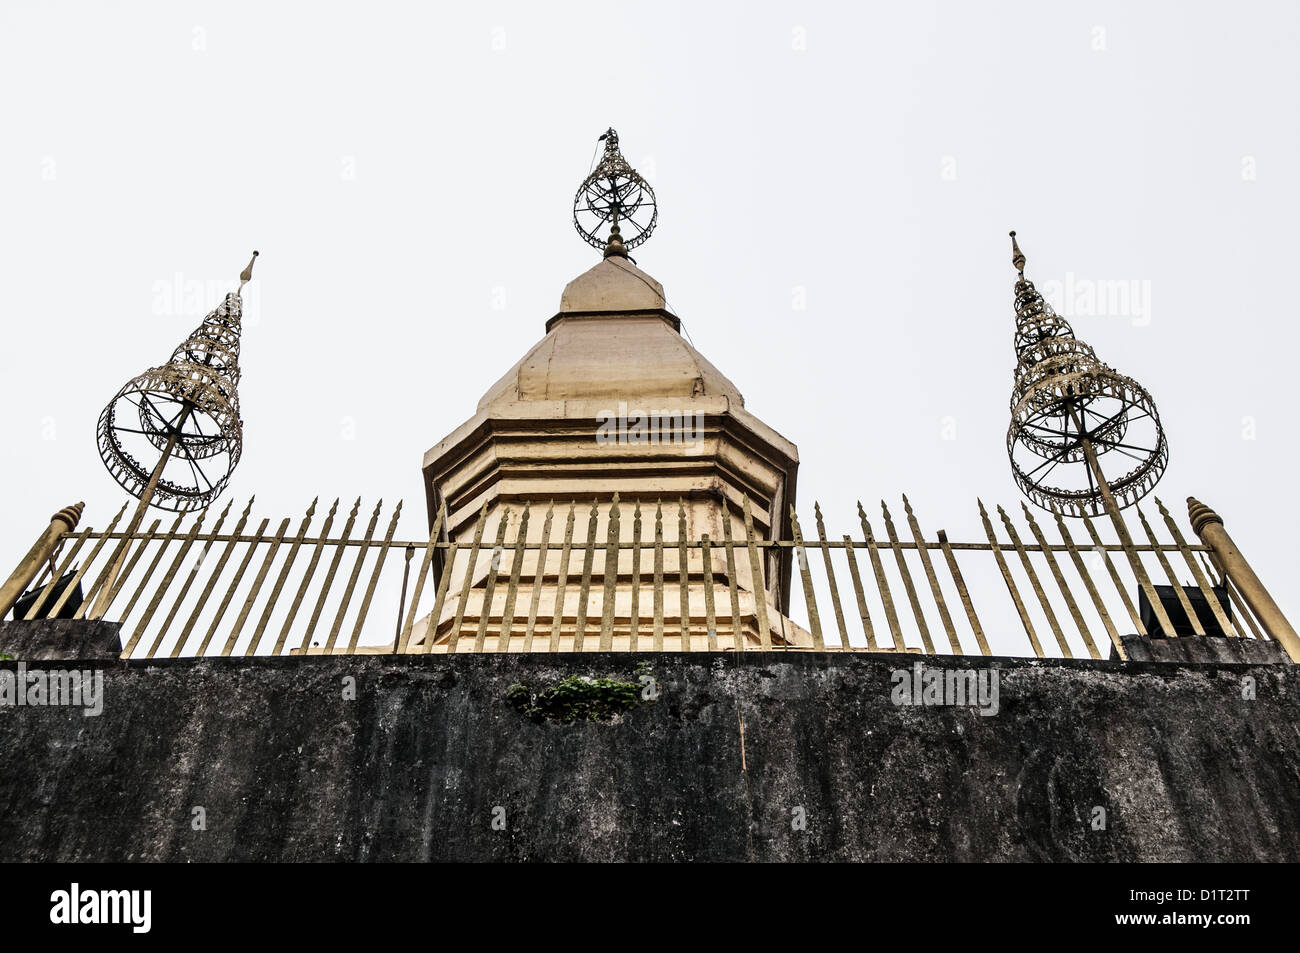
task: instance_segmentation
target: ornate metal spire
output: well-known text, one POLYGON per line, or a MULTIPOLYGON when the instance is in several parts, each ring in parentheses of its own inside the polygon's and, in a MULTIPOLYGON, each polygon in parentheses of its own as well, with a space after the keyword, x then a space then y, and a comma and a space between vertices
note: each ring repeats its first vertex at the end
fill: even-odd
POLYGON ((600 162, 579 187, 574 199, 574 226, 584 240, 596 248, 604 249, 604 257, 627 257, 627 251, 638 246, 649 238, 657 222, 657 207, 653 189, 626 161, 619 150, 618 134, 611 128, 597 140, 605 142, 604 154, 600 162), (607 222, 611 226, 607 240, 596 234, 607 222))
POLYGON ((141 515, 146 505, 182 512, 205 507, 220 495, 240 457, 242 446, 242 422, 239 415, 237 388, 240 375, 238 363, 242 309, 241 290, 250 279, 257 251, 240 276, 239 290, 230 293, 175 350, 167 364, 149 369, 126 384, 104 408, 98 423, 98 443, 101 457, 110 474, 127 492, 141 500, 141 515))
POLYGON ((1113 502, 1115 512, 1140 500, 1160 480, 1168 460, 1167 443, 1153 400, 1141 385, 1100 362, 1091 346, 1076 338, 1067 320, 1056 314, 1024 274, 1026 260, 1012 231, 1013 264, 1019 275, 1015 288, 1017 368, 1011 404, 1012 420, 1006 440, 1014 477, 1026 497, 1042 507, 1075 516, 1102 514, 1113 502), (1125 465, 1123 475, 1109 480, 1100 468, 1103 457, 1125 465))

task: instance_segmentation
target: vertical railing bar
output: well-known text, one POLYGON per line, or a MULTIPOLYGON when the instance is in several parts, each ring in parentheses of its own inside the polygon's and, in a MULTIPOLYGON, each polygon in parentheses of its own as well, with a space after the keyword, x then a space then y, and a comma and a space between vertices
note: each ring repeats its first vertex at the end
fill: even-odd
POLYGON ((632 548, 631 559, 631 580, 629 634, 629 651, 638 651, 641 578, 642 523, 640 501, 636 501, 634 511, 632 548))
POLYGON ((889 540, 906 593, 918 627, 925 654, 932 655, 936 654, 927 623, 919 601, 918 595, 897 536, 896 530, 886 503, 881 499, 882 512, 889 540))
POLYGON ((686 546, 687 539, 686 516, 684 500, 679 498, 678 532, 679 594, 679 611, 681 651, 693 651, 689 600, 689 551, 686 546))
POLYGON ((348 653, 354 653, 371 604, 382 569, 391 546, 393 536, 402 511, 403 501, 400 499, 392 514, 385 538, 379 548, 368 586, 362 600, 348 646, 348 653))
POLYGON ((1099 554, 1108 573, 1135 628, 1136 634, 1144 636, 1148 634, 1140 615, 1131 598, 1126 587, 1097 530, 1090 517, 1083 515, 1082 519, 1094 544, 1094 552, 1099 554))
POLYGON ((264 518, 261 523, 254 539, 249 545, 246 553, 237 569, 232 582, 224 595, 196 653, 200 657, 204 655, 229 604, 242 579, 243 575, 251 561, 258 546, 263 542, 265 530, 269 524, 269 518, 264 518))
POLYGON ((662 505, 661 498, 656 505, 653 568, 653 606, 654 612, 653 635, 653 649, 657 652, 663 652, 664 608, 664 551, 662 505))
POLYGON ((475 526, 465 573, 462 582, 457 607, 447 645, 447 654, 457 653, 464 618, 471 590, 478 557, 481 550, 482 540, 485 529, 489 502, 485 500, 481 507, 475 526))
POLYGON ((509 652, 519 589, 530 515, 530 506, 526 500, 520 518, 516 525, 515 542, 512 555, 511 570, 507 584, 507 593, 503 611, 500 633, 497 640, 497 652, 509 652))
MULTIPOLYGON (((155 538, 161 522, 160 518, 154 520, 145 533, 139 539, 135 549, 122 572, 115 582, 105 606, 103 614, 106 618, 108 610, 133 572, 136 565, 155 538)), ((94 602, 87 597, 74 615, 74 619, 83 619, 94 602)), ((179 515, 175 525, 179 525, 180 517, 179 515)), ((63 545, 62 539, 59 547, 63 545)))
POLYGON ((1076 571, 1084 583, 1086 589, 1105 628, 1119 660, 1128 660, 1128 656, 1116 627, 1081 555, 1076 546, 1059 509, 1053 509, 1052 511, 1062 540, 1068 551, 1076 571))
POLYGON ((819 504, 816 500, 814 504, 815 521, 829 587, 833 609, 839 633, 841 650, 850 650, 850 643, 839 594, 837 582, 834 571, 831 552, 828 546, 823 515, 819 504))
POLYGON ((23 617, 23 621, 32 621, 44 608, 46 603, 58 582, 68 571, 80 549, 94 530, 88 525, 77 537, 70 551, 23 617))
POLYGON ((1224 579, 1222 575, 1212 564, 1205 552, 1198 552, 1199 561, 1212 585, 1220 588, 1224 587, 1224 579))
POLYGON ((474 642, 474 653, 481 653, 485 652, 486 635, 491 613, 491 606, 500 572, 500 563, 504 555, 505 539, 512 510, 505 506, 498 524, 497 536, 492 551, 488 574, 485 581, 483 600, 474 642))
POLYGON ((315 630, 332 586, 333 580, 339 567, 359 511, 361 500, 360 495, 354 503, 339 539, 335 545, 335 552, 332 558, 311 616, 298 647, 299 654, 309 654, 311 637, 315 630))
MULTIPOLYGON (((118 621, 124 625, 137 603, 144 593, 164 555, 170 548, 172 542, 182 538, 177 532, 185 514, 179 512, 169 529, 161 538, 161 544, 139 582, 132 591, 131 596, 118 621)), ((104 608, 105 615, 110 604, 120 593, 126 582, 124 574, 119 576, 104 608)))
POLYGON ((222 657, 230 657, 267 575, 275 558, 291 520, 286 516, 282 521, 275 536, 271 539, 265 556, 230 635, 229 635, 221 653, 222 657))
MULTIPOLYGON (((195 540, 207 514, 207 510, 203 510, 191 527, 138 624, 133 629, 141 635, 146 630, 156 611, 195 540)), ((161 633, 156 636, 145 657, 154 659, 161 644, 161 633)))
POLYGON ((566 520, 565 533, 561 549, 554 609, 552 616, 549 638, 549 650, 554 653, 559 651, 565 612, 565 602, 574 528, 576 517, 576 499, 570 502, 566 520))
POLYGON ((281 591, 312 521, 320 497, 315 497, 308 508, 297 533, 290 546, 280 571, 266 600, 264 608, 244 653, 246 657, 256 655, 267 625, 277 603, 281 591))
POLYGON ((588 618, 590 586, 593 568, 597 537, 599 513, 597 501, 593 500, 588 516, 588 533, 584 553, 578 604, 575 620, 575 635, 573 651, 578 652, 583 651, 588 618))
POLYGON ((813 649, 824 652, 825 647, 814 590, 805 550, 803 538, 794 506, 790 506, 791 528, 795 545, 794 554, 800 573, 813 640, 813 649))
POLYGON ((1045 594, 1038 576, 1011 519, 1003 507, 999 505, 997 510, 1020 560, 1036 596, 1042 608, 1063 656, 1071 659, 1073 655, 1055 613, 1045 594))
POLYGON ((875 639, 874 628, 867 605, 856 556, 850 535, 845 534, 843 540, 852 583, 859 613, 862 623, 868 651, 872 652, 879 651, 875 639))
MULTIPOLYGON (((80 581, 94 562, 100 550, 114 530, 126 508, 124 503, 117 515, 93 548, 90 554, 63 592, 47 615, 56 617, 63 607, 80 581)), ((104 583, 117 559, 112 557, 102 567, 94 582, 84 594, 82 605, 93 604, 99 589, 104 583)), ((123 545, 129 545, 129 541, 124 538, 123 545)))
POLYGON ((1237 637, 1238 633, 1228 617, 1208 580, 1202 573, 1199 565, 1187 546, 1186 541, 1172 516, 1160 499, 1156 496, 1155 501, 1169 531, 1193 576, 1197 585, 1205 595, 1206 600, 1222 631, 1227 637, 1237 637))
POLYGON ((906 495, 902 497, 909 526, 929 585, 954 654, 959 656, 964 654, 956 633, 955 627, 944 597, 917 519, 906 495))
POLYGON ((721 515, 724 537, 729 595, 730 601, 733 650, 740 652, 745 651, 745 642, 741 621, 741 615, 737 574, 737 562, 734 550, 735 544, 732 531, 730 509, 724 499, 721 515))
POLYGON ((534 583, 530 599, 530 607, 525 635, 523 651, 527 653, 533 651, 536 622, 544 580, 552 526, 554 503, 553 498, 548 504, 548 508, 545 516, 534 579, 534 583))
POLYGON ((1178 579, 1167 557, 1161 548, 1156 536, 1141 507, 1135 505, 1143 530, 1156 552, 1157 561, 1174 591, 1195 635, 1200 636, 1206 635, 1203 625, 1178 579))
POLYGON ((1080 609, 1053 553, 1040 527, 1028 507, 1022 502, 1023 513, 1034 537, 1040 546, 1045 561, 1060 591, 1091 658, 1100 660, 1100 654, 1083 617, 1080 609))
POLYGON ((339 603, 328 637, 321 654, 334 654, 336 643, 357 581, 361 572, 368 551, 373 542, 373 536, 382 508, 382 498, 377 501, 370 517, 365 534, 357 548, 357 554, 339 603))
POLYGON ((708 651, 718 651, 718 641, 715 599, 713 588, 712 551, 709 534, 701 534, 701 544, 704 592, 706 615, 706 642, 708 651))
POLYGON ((613 651, 613 634, 618 582, 621 527, 620 523, 619 494, 615 493, 610 507, 604 563, 601 623, 599 647, 602 652, 613 651))
MULTIPOLYGON (((137 537, 138 542, 124 570, 122 575, 129 576, 145 550, 152 541, 162 520, 156 518, 146 531, 137 537)), ((59 540, 48 562, 44 567, 40 577, 33 589, 43 587, 56 567, 56 560, 67 540, 74 537, 72 533, 65 533, 59 540)), ((87 594, 74 614, 73 619, 79 620, 84 618, 93 601, 87 594)), ((114 596, 120 588, 120 582, 114 585, 114 596)))
MULTIPOLYGON (((233 500, 227 502, 216 523, 204 542, 199 555, 182 585, 181 589, 174 601, 170 610, 159 630, 158 641, 162 641, 169 630, 179 609, 184 602, 194 581, 198 576, 217 536, 218 536, 231 507, 233 500)), ((184 647, 187 633, 183 632, 174 645, 169 655, 173 658, 179 657, 184 647)))
POLYGON ((282 654, 291 628, 319 563, 326 541, 335 519, 341 498, 336 498, 332 505, 322 526, 319 539, 313 546, 313 552, 296 592, 280 631, 271 651, 271 655, 278 656, 282 654))
POLYGON ((940 529, 937 533, 937 538, 949 569, 973 633, 982 655, 989 656, 991 652, 964 579, 945 531, 940 529))
MULTIPOLYGON (((105 531, 99 538, 86 559, 65 588, 46 615, 56 617, 71 596, 74 590, 93 564, 99 552, 109 538, 126 509, 126 504, 124 504, 105 531)), ((83 604, 92 602, 96 592, 103 583, 115 560, 109 560, 101 570, 94 584, 84 595, 83 604)))
POLYGON ((459 543, 452 540, 446 552, 435 596, 435 601, 429 617, 430 621, 426 631, 424 652, 428 654, 432 653, 434 644, 438 636, 438 627, 453 571, 454 561, 459 549, 459 543))
POLYGON ((866 545, 889 628, 894 650, 904 651, 906 646, 883 564, 879 554, 878 545, 862 504, 858 501, 857 506, 860 523, 866 545))
MULTIPOLYGON (((424 586, 431 572, 432 560, 446 515, 446 504, 444 499, 439 505, 428 539, 418 576, 397 649, 398 654, 407 653, 424 586)), ((433 634, 430 629, 426 634, 427 638, 433 634)))
POLYGON ((991 521, 981 500, 977 500, 982 520, 988 540, 996 561, 1036 656, 1042 658, 1043 652, 1034 628, 1006 562, 1002 549, 996 538, 991 521))
POLYGON ((766 588, 764 567, 758 550, 749 497, 743 494, 742 500, 748 552, 751 565, 751 577, 755 587, 754 592, 756 616, 759 632, 760 649, 769 652, 772 648, 771 632, 766 611, 766 588))
POLYGON ((1165 637, 1176 637, 1174 627, 1161 601, 1158 597, 1131 538, 1121 512, 1114 510, 1110 516, 1138 584, 1145 593, 1154 615, 1165 637))
MULTIPOLYGON (((40 572, 26 591, 33 591, 44 588, 55 571, 63 549, 69 539, 74 538, 74 534, 70 531, 65 530, 58 538, 47 560, 42 564, 40 572)), ((76 618, 80 618, 82 613, 79 608, 76 618)))
MULTIPOLYGON (((1221 573, 1204 552, 1198 552, 1198 556, 1205 572, 1212 585, 1227 590, 1230 605, 1236 608, 1239 616, 1244 618, 1255 639, 1264 639, 1265 637, 1240 598, 1231 586, 1225 575, 1221 573)), ((1246 637, 1245 632, 1238 632, 1241 637, 1246 637)))
POLYGON ((1230 601, 1236 606, 1239 615, 1245 619, 1255 638, 1262 641, 1268 641, 1269 637, 1256 622, 1252 613, 1244 601, 1231 578, 1224 574, 1223 579, 1223 586, 1228 592, 1230 601))

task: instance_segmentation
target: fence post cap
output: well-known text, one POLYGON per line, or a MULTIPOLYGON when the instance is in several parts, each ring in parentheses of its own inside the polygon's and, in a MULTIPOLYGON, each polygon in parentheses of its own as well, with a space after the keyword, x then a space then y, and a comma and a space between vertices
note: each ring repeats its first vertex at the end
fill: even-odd
POLYGON ((1205 526, 1214 523, 1223 524, 1223 520, 1218 514, 1207 506, 1194 498, 1189 496, 1187 500, 1189 518, 1194 532, 1199 536, 1205 526))

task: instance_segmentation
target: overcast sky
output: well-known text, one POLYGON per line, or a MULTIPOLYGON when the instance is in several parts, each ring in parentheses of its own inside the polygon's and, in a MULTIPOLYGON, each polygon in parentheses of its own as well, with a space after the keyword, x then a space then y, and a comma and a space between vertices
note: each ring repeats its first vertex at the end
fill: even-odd
POLYGON ((599 260, 571 228, 571 198, 607 125, 659 194, 659 229, 635 257, 663 286, 694 345, 741 387, 748 408, 799 446, 799 510, 820 499, 833 535, 858 531, 853 505, 909 495, 927 533, 943 526, 954 540, 983 540, 975 498, 1020 508, 1004 450, 1014 353, 1009 228, 1017 228, 1033 281, 1076 291, 1120 281, 1136 292, 1120 314, 1058 298, 1080 337, 1154 395, 1169 438, 1170 466, 1157 492, 1183 521, 1189 493, 1212 505, 1294 622, 1300 622, 1295 482, 1295 274, 1300 157, 1300 7, 1293 3, 491 3, 6 3, 0 9, 0 271, 5 303, 0 561, 6 574, 58 507, 84 498, 90 522, 103 525, 125 498, 97 458, 94 428, 100 409, 128 378, 160 362, 232 285, 254 247, 261 251, 242 336, 244 455, 230 486, 238 508, 255 490, 260 514, 298 516, 312 497, 407 499, 399 538, 425 535, 421 454, 470 416, 481 394, 542 335, 566 282, 599 260))

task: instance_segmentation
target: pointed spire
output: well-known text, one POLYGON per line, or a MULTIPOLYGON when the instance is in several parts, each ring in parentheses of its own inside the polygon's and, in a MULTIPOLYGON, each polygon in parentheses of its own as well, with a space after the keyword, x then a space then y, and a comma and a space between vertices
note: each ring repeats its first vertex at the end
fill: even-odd
POLYGON ((1092 347, 1076 337, 1071 324, 1058 314, 1025 276, 1026 258, 1012 230, 1012 262, 1019 275, 1014 288, 1016 317, 1014 346, 1017 358, 1011 404, 1013 420, 1007 438, 1014 479, 1031 502, 1051 511, 1059 507, 1067 516, 1098 515, 1105 510, 1105 495, 1099 487, 1103 479, 1120 508, 1135 503, 1157 483, 1167 460, 1167 448, 1154 403, 1138 382, 1119 374, 1099 360, 1092 347), (1116 479, 1104 478, 1097 461, 1122 445, 1128 471, 1116 479))
POLYGON ((611 127, 598 138, 605 143, 603 157, 580 186, 574 200, 574 226, 583 239, 595 248, 603 250, 603 257, 628 257, 628 252, 647 240, 657 223, 657 207, 654 191, 646 180, 633 169, 620 152, 618 133, 611 127), (607 239, 601 233, 607 224, 611 227, 607 239))
POLYGON ((1012 246, 1013 254, 1012 263, 1017 269, 1020 279, 1024 281, 1024 270, 1026 259, 1016 240, 1016 232, 1013 230, 1009 232, 1012 240, 1012 246))
POLYGON ((241 295, 244 285, 251 281, 253 268, 256 260, 259 254, 258 250, 254 250, 251 258, 247 266, 240 274, 240 284, 236 293, 241 295))

